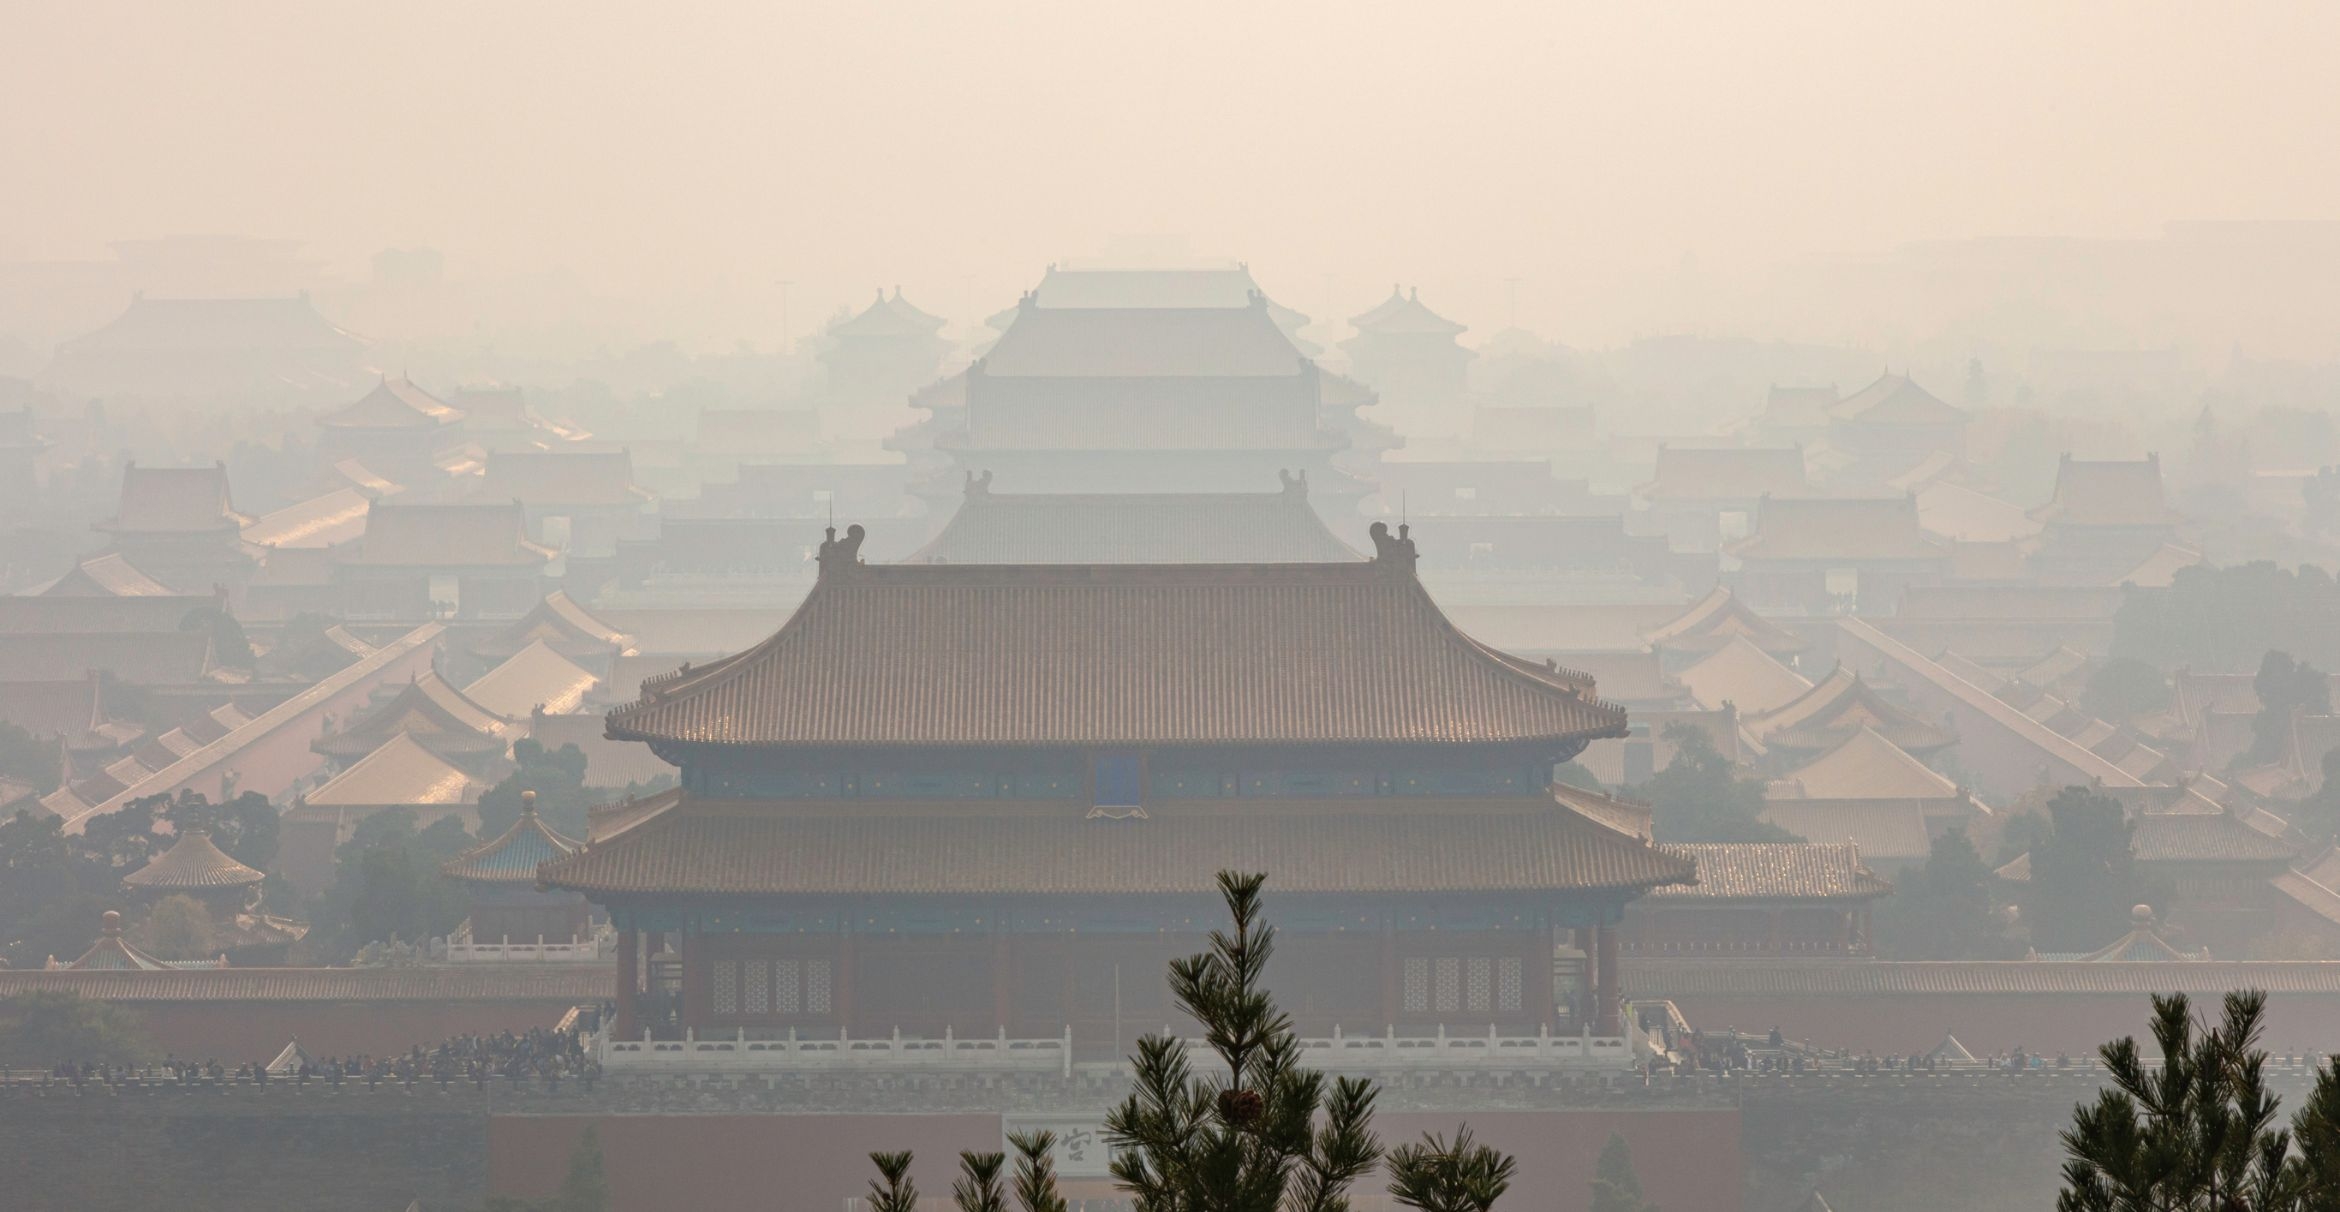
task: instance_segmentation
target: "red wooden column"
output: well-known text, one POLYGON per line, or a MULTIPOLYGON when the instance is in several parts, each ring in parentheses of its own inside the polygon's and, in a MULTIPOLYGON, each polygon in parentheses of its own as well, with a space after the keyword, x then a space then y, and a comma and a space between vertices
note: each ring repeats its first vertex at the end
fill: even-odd
POLYGON ((1381 1025, 1385 1031, 1391 1029, 1402 1012, 1401 993, 1402 969, 1395 942, 1394 924, 1388 915, 1384 913, 1379 929, 1379 954, 1381 1025))
POLYGON ((615 994, 615 1015, 614 1036, 619 1039, 634 1038, 639 1036, 636 1002, 640 978, 640 958, 639 937, 636 931, 630 929, 619 932, 617 943, 617 980, 615 994))
POLYGON ((994 1018, 997 1029, 1005 1031, 1012 1029, 1015 1006, 1015 995, 1018 984, 1015 971, 1013 937, 1003 923, 995 923, 990 967, 992 977, 994 1018))
POLYGON ((854 936, 849 922, 839 937, 834 977, 833 1006, 837 1022, 847 1032, 853 1031, 855 1027, 854 973, 856 961, 854 936))
POLYGON ((686 1029, 703 1029, 709 1025, 711 1004, 708 963, 702 934, 696 926, 687 926, 681 932, 680 955, 683 973, 679 1019, 686 1029))
POLYGON ((1595 999, 1597 1016, 1594 1034, 1610 1037, 1622 1034, 1621 1004, 1618 974, 1618 941, 1615 926, 1604 925, 1594 929, 1595 955, 1595 999))

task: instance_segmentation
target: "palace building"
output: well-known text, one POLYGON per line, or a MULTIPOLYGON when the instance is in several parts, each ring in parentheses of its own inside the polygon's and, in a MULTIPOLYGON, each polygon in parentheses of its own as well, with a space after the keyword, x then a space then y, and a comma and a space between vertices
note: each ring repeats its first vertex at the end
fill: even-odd
POLYGON ((598 814, 586 846, 537 869, 541 887, 578 892, 607 908, 619 937, 616 1040, 693 1039, 699 1048, 760 1048, 753 1040, 862 1038, 1061 1041, 1066 1054, 1109 1056, 1174 1019, 1161 972, 1221 924, 1216 872, 1264 871, 1280 945, 1272 979, 1303 1033, 1384 1037, 1498 1036, 1624 1063, 1615 931, 1627 903, 1656 887, 1694 882, 1694 864, 1553 793, 1552 767, 1627 725, 1585 675, 1495 651, 1455 629, 1419 584, 1412 539, 1376 524, 1374 559, 1315 563, 1140 565, 863 564, 860 526, 821 544, 815 588, 777 634, 741 653, 651 680, 606 722, 611 739, 643 742, 681 771, 677 790, 598 814), (1560 993, 1554 956, 1569 955, 1583 987, 1560 993))

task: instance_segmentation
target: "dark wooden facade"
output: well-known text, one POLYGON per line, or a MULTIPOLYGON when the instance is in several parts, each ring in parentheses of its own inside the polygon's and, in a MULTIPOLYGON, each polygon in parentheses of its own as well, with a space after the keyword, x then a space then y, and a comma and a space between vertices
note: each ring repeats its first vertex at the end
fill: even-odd
POLYGON ((1625 719, 1583 676, 1497 653, 1453 630, 1415 580, 1412 543, 1377 526, 1372 562, 1252 565, 863 566, 856 535, 823 544, 820 580, 804 606, 773 639, 742 654, 645 684, 642 700, 611 714, 610 736, 646 742, 683 772, 678 790, 601 815, 588 848, 545 865, 539 878, 604 903, 620 933, 619 1030, 1037 1038, 1071 1032, 1077 1050, 1098 1054, 1175 1021, 1162 974, 1169 958, 1196 952, 1224 917, 1212 884, 1219 870, 1266 871, 1279 952, 1270 977, 1305 1033, 1618 1033, 1615 928, 1627 903, 1652 887, 1691 879, 1691 863, 1553 797, 1549 771, 1595 737, 1622 735, 1625 719))

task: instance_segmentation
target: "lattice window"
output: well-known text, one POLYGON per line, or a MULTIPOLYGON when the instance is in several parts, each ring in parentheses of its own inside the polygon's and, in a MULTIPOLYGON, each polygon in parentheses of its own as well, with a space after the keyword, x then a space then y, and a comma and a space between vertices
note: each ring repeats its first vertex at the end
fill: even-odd
POLYGON ((816 1014, 825 1014, 831 1011, 831 962, 824 958, 804 960, 804 989, 803 1004, 805 1013, 816 1014))
POLYGON ((1459 1010, 1460 974, 1461 965, 1458 957, 1437 957, 1434 961, 1434 975, 1435 985, 1434 1010, 1444 1014, 1459 1010))
POLYGON ((1506 1012, 1518 1011, 1522 1008, 1523 974, 1524 965, 1521 957, 1498 957, 1495 967, 1495 1010, 1506 1012))
POLYGON ((745 962, 744 970, 745 998, 745 1010, 747 1014, 760 1016, 770 1014, 772 989, 771 974, 772 962, 767 959, 753 959, 745 962))
POLYGON ((774 1011, 780 1014, 789 1015, 800 1013, 802 1006, 802 975, 799 961, 791 959, 775 961, 776 992, 773 1005, 774 1011))
POLYGON ((1405 957, 1402 963, 1402 1010, 1408 1013, 1423 1013, 1429 1010, 1429 962, 1427 957, 1405 957))
POLYGON ((1464 1000, 1466 1009, 1475 1013, 1484 1013, 1490 1009, 1492 960, 1485 956, 1471 956, 1465 962, 1464 1000))
POLYGON ((712 1009, 716 1015, 729 1015, 738 1013, 739 996, 740 964, 736 961, 716 961, 712 966, 712 1009))

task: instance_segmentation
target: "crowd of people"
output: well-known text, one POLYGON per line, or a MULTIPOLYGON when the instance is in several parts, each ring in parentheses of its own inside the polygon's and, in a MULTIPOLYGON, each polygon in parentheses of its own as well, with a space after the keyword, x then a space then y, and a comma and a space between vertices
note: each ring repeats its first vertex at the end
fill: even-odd
POLYGON ((573 1028, 532 1028, 522 1033, 462 1034, 428 1047, 417 1044, 405 1053, 383 1056, 367 1054, 313 1058, 295 1050, 275 1061, 250 1061, 230 1068, 215 1059, 197 1061, 171 1056, 152 1064, 134 1066, 62 1061, 47 1074, 49 1080, 77 1084, 173 1083, 188 1084, 236 1082, 264 1086, 272 1082, 305 1085, 317 1081, 337 1088, 347 1081, 377 1087, 385 1083, 485 1084, 499 1079, 514 1085, 534 1079, 552 1086, 571 1079, 589 1086, 600 1076, 600 1066, 587 1044, 588 1032, 573 1028))

